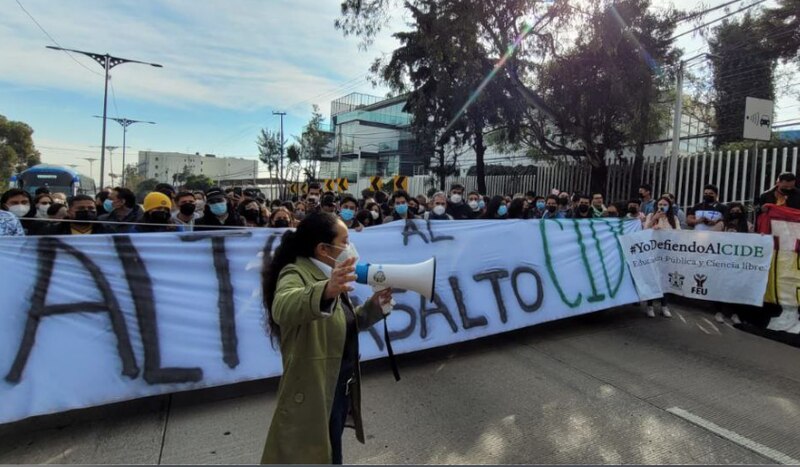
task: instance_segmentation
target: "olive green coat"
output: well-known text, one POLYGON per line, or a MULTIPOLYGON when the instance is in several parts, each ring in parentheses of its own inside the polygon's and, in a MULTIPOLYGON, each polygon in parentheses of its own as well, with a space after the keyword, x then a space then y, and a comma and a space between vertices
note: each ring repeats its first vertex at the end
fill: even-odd
MULTIPOLYGON (((261 463, 288 463, 323 464, 332 462, 332 453, 329 436, 329 422, 346 338, 346 320, 343 307, 350 305, 338 298, 329 317, 320 310, 323 294, 327 281, 325 274, 309 259, 300 257, 295 263, 285 266, 279 276, 272 311, 273 318, 281 330, 280 343, 283 371, 279 386, 277 405, 269 431, 261 463)), ((350 391, 351 412, 348 418, 348 426, 355 428, 358 440, 363 443, 364 437, 360 407, 360 369, 357 363, 355 381, 350 391)), ((381 308, 369 302, 355 311, 359 331, 366 329, 384 317, 381 308)))

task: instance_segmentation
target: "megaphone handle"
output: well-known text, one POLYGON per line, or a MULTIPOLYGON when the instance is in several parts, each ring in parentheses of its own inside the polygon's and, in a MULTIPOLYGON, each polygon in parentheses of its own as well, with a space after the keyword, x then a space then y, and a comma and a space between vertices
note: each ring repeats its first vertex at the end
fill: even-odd
POLYGON ((393 350, 391 345, 391 341, 389 335, 387 320, 384 317, 384 336, 385 340, 391 368, 396 382, 400 380, 399 370, 393 350))

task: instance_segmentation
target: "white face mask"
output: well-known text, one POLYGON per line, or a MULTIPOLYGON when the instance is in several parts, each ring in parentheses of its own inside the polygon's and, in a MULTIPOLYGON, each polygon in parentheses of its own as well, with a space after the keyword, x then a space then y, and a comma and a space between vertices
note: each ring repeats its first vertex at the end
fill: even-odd
POLYGON ((440 216, 444 214, 446 210, 446 209, 444 206, 440 205, 436 205, 435 207, 434 205, 433 212, 434 214, 440 216))
POLYGON ((37 206, 37 210, 40 216, 46 216, 48 210, 51 205, 48 203, 42 203, 37 206))
POLYGON ((333 245, 329 245, 334 248, 341 249, 341 253, 335 258, 328 256, 328 258, 334 261, 336 265, 338 265, 351 258, 355 258, 357 263, 359 255, 353 243, 349 243, 345 248, 333 245))
POLYGON ((204 210, 205 205, 205 201, 201 200, 196 200, 195 202, 196 208, 196 212, 199 212, 204 210))
POLYGON ((450 198, 451 202, 455 204, 457 204, 461 203, 462 199, 462 195, 458 194, 452 194, 450 198))
POLYGON ((30 210, 30 206, 26 204, 21 205, 15 205, 8 207, 8 211, 15 215, 16 217, 21 218, 27 214, 30 210))
POLYGON ((371 216, 373 220, 378 220, 379 216, 379 213, 376 211, 371 211, 371 216))
POLYGON ((479 209, 479 205, 478 201, 473 200, 468 202, 468 206, 474 211, 480 210, 479 209))

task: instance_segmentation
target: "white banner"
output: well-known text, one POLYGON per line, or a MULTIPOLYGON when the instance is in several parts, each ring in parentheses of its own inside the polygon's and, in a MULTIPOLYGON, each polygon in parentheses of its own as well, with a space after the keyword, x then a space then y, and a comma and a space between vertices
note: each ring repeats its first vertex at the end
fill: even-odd
POLYGON ((662 297, 664 292, 704 300, 755 305, 762 305, 769 272, 773 246, 773 237, 766 235, 734 233, 661 230, 647 230, 621 237, 627 263, 633 276, 638 293, 643 300, 662 297))
MULTIPOLYGON (((274 251, 280 241, 281 230, 257 229, 236 231, 99 236, 0 238, 0 304, 0 424, 32 416, 147 396, 220 385, 280 375, 281 362, 266 333, 261 302, 260 253, 274 251)), ((350 234, 364 262, 409 264, 437 257, 436 297, 433 304, 410 292, 395 294, 397 305, 389 320, 395 352, 404 353, 463 341, 638 301, 638 297, 626 267, 618 238, 624 233, 639 230, 639 222, 599 221, 474 221, 393 223, 350 234)), ((370 329, 360 335, 363 360, 386 356, 382 332, 370 329)), ((370 287, 358 285, 354 301, 363 302, 371 295, 370 287)))

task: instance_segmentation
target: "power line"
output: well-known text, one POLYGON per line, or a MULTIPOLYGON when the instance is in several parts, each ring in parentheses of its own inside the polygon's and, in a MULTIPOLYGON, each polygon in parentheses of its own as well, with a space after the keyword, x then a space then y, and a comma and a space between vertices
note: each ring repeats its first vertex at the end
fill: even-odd
POLYGON ((690 13, 690 14, 682 18, 680 18, 674 21, 675 24, 693 19, 697 17, 704 16, 709 13, 726 7, 735 3, 741 2, 745 0, 732 0, 721 5, 703 10, 699 12, 694 13, 690 13))
POLYGON ((678 38, 686 35, 701 29, 734 15, 751 8, 762 3, 766 2, 768 0, 758 0, 753 3, 721 17, 709 22, 703 24, 697 27, 685 32, 679 34, 672 37, 669 41, 673 41, 678 38))
MULTIPOLYGON (((61 47, 59 43, 52 37, 20 2, 19 0, 16 0, 16 2, 19 6, 27 15, 37 26, 53 43, 59 47, 61 47)), ((66 51, 65 52, 68 56, 79 65, 92 73, 101 76, 103 75, 89 68, 82 63, 77 60, 73 55, 66 51)))

